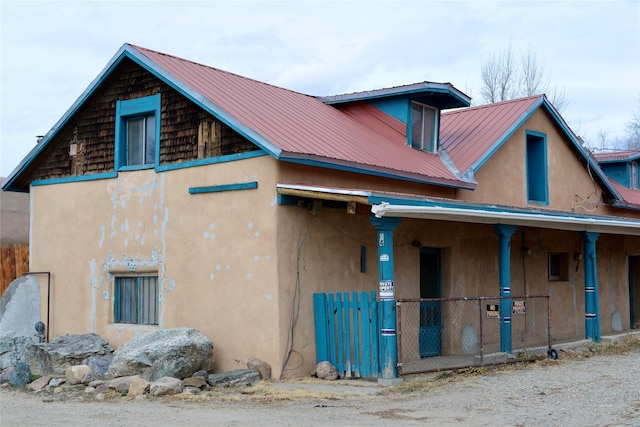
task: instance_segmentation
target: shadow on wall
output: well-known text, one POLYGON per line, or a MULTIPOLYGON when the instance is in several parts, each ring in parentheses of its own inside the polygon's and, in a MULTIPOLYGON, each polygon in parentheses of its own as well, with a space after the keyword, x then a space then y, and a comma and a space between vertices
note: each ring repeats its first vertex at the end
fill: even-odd
POLYGON ((0 300, 0 336, 10 335, 13 336, 25 336, 32 337, 35 342, 39 342, 35 328, 36 323, 41 322, 40 313, 40 287, 37 279, 32 276, 24 276, 13 281, 6 290, 0 300))

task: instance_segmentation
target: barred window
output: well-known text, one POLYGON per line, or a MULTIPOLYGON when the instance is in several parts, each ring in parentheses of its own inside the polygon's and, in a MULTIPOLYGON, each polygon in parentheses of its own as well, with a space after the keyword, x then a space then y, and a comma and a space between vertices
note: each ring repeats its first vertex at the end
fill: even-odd
POLYGON ((115 278, 114 301, 114 323, 120 323, 158 325, 158 276, 124 276, 115 278))

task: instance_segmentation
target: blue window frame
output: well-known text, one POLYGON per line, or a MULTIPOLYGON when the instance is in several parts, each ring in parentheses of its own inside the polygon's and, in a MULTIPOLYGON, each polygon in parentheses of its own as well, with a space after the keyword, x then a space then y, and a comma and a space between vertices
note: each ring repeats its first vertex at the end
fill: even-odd
POLYGON ((637 189, 640 188, 640 175, 638 172, 638 165, 637 163, 633 161, 629 163, 629 181, 630 183, 629 188, 633 189, 637 189))
POLYGON ((526 165, 527 191, 528 203, 548 205, 548 175, 546 146, 546 135, 541 133, 530 131, 526 131, 526 165))
POLYGON ((115 278, 114 295, 114 323, 158 325, 158 276, 123 276, 115 278))
POLYGON ((139 169, 153 167, 159 163, 160 107, 160 94, 129 100, 116 100, 116 127, 115 166, 116 170, 139 169))
POLYGON ((435 108, 416 102, 411 102, 411 116, 410 137, 411 147, 428 152, 433 153, 437 152, 438 146, 438 127, 439 111, 435 108))

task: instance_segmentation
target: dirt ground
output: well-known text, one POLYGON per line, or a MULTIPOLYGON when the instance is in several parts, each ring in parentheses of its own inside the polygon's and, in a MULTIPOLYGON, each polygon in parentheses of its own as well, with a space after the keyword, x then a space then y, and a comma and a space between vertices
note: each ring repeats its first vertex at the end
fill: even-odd
POLYGON ((310 379, 282 382, 262 382, 256 386, 239 390, 223 389, 205 391, 198 395, 183 395, 158 398, 148 397, 134 399, 111 392, 102 400, 78 386, 61 387, 58 391, 51 389, 35 393, 4 386, 0 389, 0 426, 173 426, 188 425, 245 426, 249 425, 272 426, 372 426, 405 425, 438 426, 545 426, 552 425, 593 426, 640 426, 640 345, 636 343, 629 348, 581 353, 562 353, 557 361, 546 360, 497 368, 473 368, 466 370, 410 377, 398 386, 380 387, 374 382, 342 380, 330 383, 310 379))

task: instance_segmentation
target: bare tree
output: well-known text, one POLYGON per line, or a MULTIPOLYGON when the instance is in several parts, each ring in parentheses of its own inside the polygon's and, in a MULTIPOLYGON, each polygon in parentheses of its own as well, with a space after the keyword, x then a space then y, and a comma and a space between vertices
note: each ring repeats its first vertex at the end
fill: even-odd
POLYGON ((564 89, 560 90, 550 86, 550 79, 545 71, 544 63, 530 47, 520 55, 520 66, 516 62, 510 45, 498 54, 492 54, 481 63, 481 87, 480 92, 482 101, 489 103, 503 101, 515 98, 545 93, 558 112, 564 110, 568 103, 565 98, 564 89))
POLYGON ((640 94, 638 100, 638 106, 632 115, 631 119, 627 122, 626 127, 627 136, 626 139, 626 148, 630 150, 640 150, 640 94))

